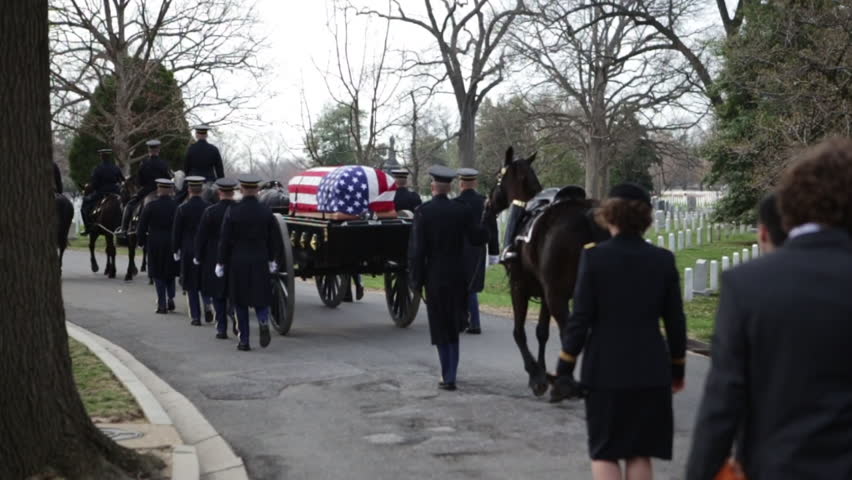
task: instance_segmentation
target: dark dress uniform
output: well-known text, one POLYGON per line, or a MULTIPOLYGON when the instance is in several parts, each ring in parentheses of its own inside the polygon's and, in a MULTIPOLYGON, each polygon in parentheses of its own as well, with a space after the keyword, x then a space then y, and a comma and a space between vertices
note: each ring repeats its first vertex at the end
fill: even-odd
MULTIPOLYGON (((464 249, 466 239, 475 245, 485 244, 487 234, 469 208, 459 202, 451 200, 444 194, 439 194, 419 207, 415 213, 408 251, 408 263, 412 288, 418 290, 424 286, 431 341, 438 349, 442 367, 442 385, 454 389, 458 356, 459 333, 467 326, 467 297, 469 279, 465 275, 464 249)), ((454 170, 444 167, 433 167, 430 171, 437 181, 451 181, 455 174, 454 170)))
MULTIPOLYGON (((194 264, 195 254, 195 240, 201 218, 209 204, 197 195, 178 207, 175 216, 172 237, 172 247, 175 254, 179 254, 180 270, 180 279, 183 290, 187 292, 191 316, 193 325, 200 325, 201 309, 199 298, 201 279, 201 270, 199 266, 194 264)), ((213 320, 209 297, 202 294, 201 299, 204 304, 206 320, 209 322, 213 320)))
POLYGON ((178 205, 170 195, 161 195, 154 201, 145 206, 140 217, 138 229, 139 244, 145 247, 148 258, 148 271, 156 286, 158 298, 158 308, 157 313, 166 313, 166 296, 168 296, 168 309, 173 311, 174 307, 173 299, 175 294, 175 278, 179 269, 178 264, 174 259, 172 249, 172 230, 178 205))
MULTIPOLYGON (((217 337, 222 338, 227 338, 227 288, 226 277, 220 278, 215 275, 215 269, 220 238, 221 227, 226 213, 235 202, 229 199, 220 199, 217 203, 205 209, 201 218, 196 236, 194 249, 195 257, 200 264, 201 294, 206 297, 212 298, 217 320, 217 337)), ((220 181, 216 183, 220 190, 227 189, 233 190, 235 183, 220 181)))
MULTIPOLYGON (((245 196, 241 201, 231 206, 225 214, 220 235, 218 255, 218 264, 223 266, 227 273, 229 297, 235 308, 239 324, 240 349, 248 349, 249 341, 248 308, 254 306, 261 328, 261 346, 268 342, 268 325, 269 307, 272 301, 272 293, 270 263, 274 261, 280 249, 280 235, 277 223, 270 209, 259 202, 256 196, 245 196)), ((246 179, 241 177, 239 182, 243 185, 259 185, 261 179, 253 177, 246 179)))
POLYGON ((101 164, 97 165, 93 170, 90 181, 91 193, 85 197, 81 206, 81 211, 85 225, 89 226, 90 222, 89 216, 92 211, 103 198, 111 194, 118 194, 120 191, 120 183, 124 182, 125 178, 119 167, 112 163, 106 155, 108 151, 102 151, 104 157, 101 164))
POLYGON ((222 159, 218 148, 208 143, 206 139, 200 139, 188 147, 185 160, 184 171, 187 176, 201 176, 205 178, 205 181, 212 182, 219 178, 224 177, 224 171, 222 159))
POLYGON ((395 208, 397 211, 406 210, 414 212, 422 203, 420 196, 414 192, 410 191, 407 187, 399 187, 396 191, 394 199, 395 208))
POLYGON ((565 326, 560 366, 567 360, 573 369, 574 358, 583 352, 581 383, 588 391, 586 407, 590 454, 593 460, 616 460, 637 457, 655 457, 671 460, 673 434, 672 381, 683 378, 686 343, 686 328, 677 269, 673 253, 649 244, 639 235, 621 234, 596 246, 589 244, 581 256, 574 296, 574 312, 565 326), (659 327, 661 317, 667 334, 664 339, 659 327))
POLYGON ((789 240, 778 250, 724 273, 722 277, 720 299, 711 350, 712 361, 698 415, 686 476, 690 480, 712 480, 729 455, 736 436, 736 452, 748 480, 852 479, 852 297, 848 294, 852 279, 852 241, 847 231, 832 229, 800 234, 793 228, 789 240))
MULTIPOLYGON (((157 155, 152 155, 142 160, 137 173, 136 180, 139 189, 134 197, 126 204, 122 222, 121 233, 126 235, 130 222, 131 216, 136 208, 145 198, 149 194, 157 189, 157 185, 156 180, 161 178, 166 179, 171 179, 172 175, 166 162, 157 155)), ((159 147, 160 143, 152 144, 149 141, 149 146, 159 147)))

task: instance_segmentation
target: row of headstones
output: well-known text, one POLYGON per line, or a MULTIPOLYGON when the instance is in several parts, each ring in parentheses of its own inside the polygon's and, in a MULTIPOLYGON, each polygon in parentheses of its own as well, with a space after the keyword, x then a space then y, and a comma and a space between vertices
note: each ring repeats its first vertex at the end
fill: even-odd
POLYGON ((760 252, 758 244, 753 244, 750 250, 745 248, 740 252, 734 252, 731 257, 723 256, 721 262, 721 272, 719 262, 715 260, 711 260, 708 265, 707 260, 701 259, 697 260, 694 268, 685 267, 684 278, 684 285, 683 296, 685 301, 691 301, 695 295, 708 295, 717 292, 719 287, 719 279, 720 273, 737 266, 748 261, 760 257, 760 252))
POLYGON ((693 247, 693 238, 695 246, 702 246, 703 242, 711 243, 715 240, 720 241, 724 238, 728 238, 733 235, 739 233, 746 233, 747 227, 744 225, 733 226, 725 224, 713 224, 706 227, 699 226, 695 230, 687 229, 685 231, 671 232, 668 235, 668 242, 666 242, 666 237, 662 235, 658 235, 657 240, 657 245, 662 248, 668 248, 671 252, 676 252, 684 249, 693 247))
POLYGON ((698 227, 704 227, 707 222, 709 214, 706 212, 685 212, 657 210, 654 215, 654 226, 657 231, 670 231, 689 228, 693 230, 698 227))

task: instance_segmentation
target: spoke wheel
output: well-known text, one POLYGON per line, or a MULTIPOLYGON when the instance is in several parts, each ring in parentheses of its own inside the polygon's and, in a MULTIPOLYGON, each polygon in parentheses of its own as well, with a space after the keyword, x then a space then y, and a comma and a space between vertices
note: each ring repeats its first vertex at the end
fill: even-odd
POLYGON ((402 328, 408 327, 416 317, 418 311, 421 298, 419 292, 413 292, 409 287, 407 271, 389 272, 384 275, 385 290, 386 302, 390 316, 396 326, 402 328))
POLYGON ((283 216, 276 214, 275 216, 278 223, 283 247, 276 260, 279 270, 272 278, 272 286, 273 297, 270 314, 270 321, 273 327, 280 335, 287 335, 292 325, 294 317, 295 300, 294 269, 292 248, 289 237, 287 226, 283 216))
POLYGON ((339 275, 318 275, 314 277, 318 293, 321 299, 326 306, 330 308, 335 308, 340 305, 345 295, 346 291, 349 287, 349 275, 341 274, 339 275))

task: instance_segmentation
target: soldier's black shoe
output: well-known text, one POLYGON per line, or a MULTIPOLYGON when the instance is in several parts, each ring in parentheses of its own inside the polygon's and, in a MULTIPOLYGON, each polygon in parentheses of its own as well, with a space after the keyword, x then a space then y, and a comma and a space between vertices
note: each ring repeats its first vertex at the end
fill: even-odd
POLYGON ((219 332, 216 334, 216 338, 219 339, 228 339, 228 337, 227 333, 219 332))
POLYGON ((174 300, 173 298, 169 298, 168 301, 167 305, 168 311, 174 311, 176 307, 175 306, 174 300))
POLYGON ((251 349, 249 345, 247 344, 239 343, 237 349, 240 351, 250 351, 251 349))
POLYGON ((454 383, 450 383, 440 382, 439 384, 439 388, 443 390, 450 391, 456 391, 457 389, 456 384, 454 383))
POLYGON ((266 348, 270 343, 271 339, 269 325, 260 325, 260 343, 261 347, 266 348))
POLYGON ((586 395, 583 389, 572 377, 557 377, 551 389, 550 403, 558 403, 567 399, 582 398, 586 395))
POLYGON ((356 285, 356 300, 360 300, 363 298, 364 294, 364 290, 363 286, 359 285, 356 285))
POLYGON ((198 319, 194 319, 191 321, 191 325, 194 326, 200 326, 201 324, 200 320, 198 319))
POLYGON ((481 328, 477 327, 471 327, 466 330, 467 335, 468 334, 472 334, 477 335, 482 333, 481 328))
POLYGON ((205 322, 208 323, 212 323, 214 319, 214 315, 213 311, 207 310, 205 312, 205 322))
POLYGON ((155 313, 158 314, 166 314, 169 312, 164 308, 158 308, 155 313))

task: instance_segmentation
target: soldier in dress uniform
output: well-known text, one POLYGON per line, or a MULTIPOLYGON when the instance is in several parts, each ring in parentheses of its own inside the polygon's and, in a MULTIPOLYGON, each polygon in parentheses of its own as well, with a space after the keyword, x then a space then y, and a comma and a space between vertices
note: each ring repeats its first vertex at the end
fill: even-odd
POLYGON ((145 247, 148 257, 148 271, 155 284, 158 300, 156 313, 163 314, 174 310, 175 280, 179 267, 173 257, 172 246, 172 230, 178 205, 172 197, 174 182, 168 178, 160 178, 155 181, 158 198, 146 205, 141 214, 138 229, 139 244, 145 247))
POLYGON ((92 211, 97 205, 100 200, 110 194, 118 194, 120 191, 120 183, 124 182, 125 178, 121 171, 121 169, 112 162, 112 149, 99 149, 98 153, 102 162, 93 169, 89 185, 93 191, 84 198, 81 207, 81 215, 84 221, 85 231, 80 235, 87 235, 91 222, 90 216, 92 211))
MULTIPOLYGON (((224 171, 222 159, 218 148, 207 142, 207 136, 210 129, 209 125, 199 125, 195 127, 196 138, 196 142, 190 145, 187 150, 185 159, 184 172, 187 176, 203 176, 206 182, 212 182, 220 178, 224 177, 224 171)), ((186 184, 177 197, 178 203, 182 202, 186 195, 186 184)))
MULTIPOLYGON (((478 300, 478 293, 484 290, 486 254, 486 248, 482 246, 475 246, 466 240, 464 258, 466 271, 465 276, 469 279, 468 288, 468 296, 469 326, 466 332, 470 334, 481 334, 480 316, 478 300)), ((460 168, 458 172, 460 183, 460 194, 454 200, 465 204, 471 211, 475 219, 480 219, 484 213, 485 197, 476 191, 479 172, 472 168, 460 168)), ((493 222, 488 222, 485 226, 488 231, 487 253, 489 266, 497 263, 499 258, 499 243, 497 235, 496 217, 492 217, 493 222)))
POLYGON ((254 307, 260 326, 260 346, 265 347, 270 343, 269 321, 270 307, 272 300, 271 273, 278 271, 275 259, 280 251, 280 236, 277 223, 270 209, 258 201, 257 194, 262 180, 253 174, 239 177, 240 187, 243 199, 229 208, 223 220, 218 251, 218 260, 215 273, 221 278, 227 271, 228 279, 229 300, 234 304, 238 320, 239 340, 238 349, 244 351, 250 350, 249 337, 249 307, 254 307))
POLYGON ((397 188, 394 198, 394 202, 396 211, 407 210, 413 212, 421 205, 422 201, 419 195, 415 192, 409 190, 407 186, 409 173, 407 169, 403 168, 396 168, 390 172, 395 181, 397 188))
POLYGON ((158 188, 156 181, 160 178, 171 179, 172 175, 166 162, 159 157, 161 143, 159 139, 153 139, 146 142, 149 151, 148 157, 142 160, 139 167, 136 178, 137 184, 140 188, 136 195, 129 201, 124 210, 121 227, 115 233, 120 238, 126 238, 127 233, 132 215, 139 203, 143 201, 147 195, 154 191, 158 188))
MULTIPOLYGON (((201 195, 205 177, 195 176, 186 177, 189 194, 189 199, 178 207, 174 220, 172 235, 172 246, 175 261, 180 262, 180 276, 181 286, 188 296, 191 320, 191 325, 200 326, 201 304, 199 300, 200 280, 201 271, 198 265, 194 264, 196 235, 201 218, 205 210, 210 204, 202 199, 201 195)), ((204 305, 205 321, 209 323, 213 321, 213 313, 210 298, 202 294, 201 299, 204 305)))
POLYGON ((221 228, 226 212, 235 203, 233 199, 237 181, 229 178, 222 178, 217 180, 219 202, 205 209, 196 234, 194 251, 195 255, 194 263, 201 266, 201 294, 206 297, 211 298, 214 306, 217 324, 217 339, 227 339, 227 322, 229 311, 227 299, 228 296, 226 278, 216 277, 215 271, 221 228))
POLYGON ((459 334, 467 325, 468 286, 469 280, 466 276, 464 257, 465 244, 468 240, 472 245, 483 245, 487 238, 487 233, 469 208, 460 202, 452 201, 448 198, 452 181, 456 174, 455 170, 442 166, 433 166, 428 173, 433 177, 432 188, 433 198, 419 207, 415 213, 409 246, 409 269, 412 288, 418 290, 425 286, 427 310, 432 344, 437 348, 443 377, 438 387, 447 390, 456 390, 456 375, 459 358, 459 334))

